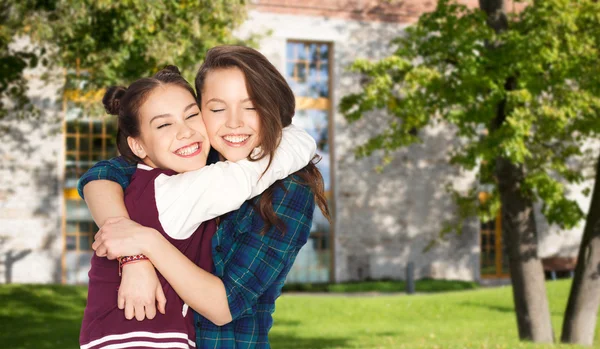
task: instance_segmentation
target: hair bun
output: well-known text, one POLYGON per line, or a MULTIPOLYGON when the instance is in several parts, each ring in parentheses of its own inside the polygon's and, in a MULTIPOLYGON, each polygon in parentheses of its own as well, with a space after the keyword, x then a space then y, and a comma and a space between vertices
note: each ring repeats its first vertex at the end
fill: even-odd
POLYGON ((120 108, 120 101, 122 97, 123 97, 127 90, 124 86, 110 86, 106 91, 102 100, 102 102, 107 113, 111 115, 118 115, 120 108))
POLYGON ((157 78, 175 74, 176 75, 181 76, 181 73, 177 66, 171 65, 167 65, 162 69, 155 74, 154 77, 157 78))

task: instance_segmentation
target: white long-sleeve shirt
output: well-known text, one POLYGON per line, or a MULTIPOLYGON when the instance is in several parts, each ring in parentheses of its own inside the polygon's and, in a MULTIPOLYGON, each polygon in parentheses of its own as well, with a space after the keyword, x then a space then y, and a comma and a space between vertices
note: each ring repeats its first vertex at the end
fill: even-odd
MULTIPOLYGON (((219 162, 197 170, 170 176, 162 174, 155 180, 155 197, 161 225, 168 235, 177 239, 186 239, 196 230, 201 223, 208 220, 237 209, 247 200, 260 194, 275 182, 284 178, 306 166, 316 153, 316 142, 308 133, 294 125, 290 125, 283 129, 281 142, 275 152, 272 162, 268 169, 269 156, 257 161, 241 160, 237 162, 219 162)), ((142 167, 146 165, 137 165, 142 167)))

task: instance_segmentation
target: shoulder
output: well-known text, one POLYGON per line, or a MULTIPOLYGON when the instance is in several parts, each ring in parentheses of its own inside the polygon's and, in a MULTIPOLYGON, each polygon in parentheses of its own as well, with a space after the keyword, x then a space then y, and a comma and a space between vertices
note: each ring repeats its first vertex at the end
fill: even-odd
POLYGON ((145 196, 151 197, 153 198, 155 194, 154 185, 156 178, 162 174, 162 171, 158 169, 151 169, 137 168, 133 174, 130 182, 124 193, 126 201, 132 198, 138 200, 145 196))
POLYGON ((283 234, 275 226, 263 235, 259 235, 263 228, 265 223, 259 211, 260 199, 264 193, 251 200, 245 202, 240 209, 229 214, 222 219, 222 228, 226 230, 233 230, 234 235, 250 233, 264 242, 275 240, 286 245, 297 246, 303 245, 306 241, 310 232, 315 204, 314 195, 311 189, 302 179, 295 175, 291 175, 277 182, 272 187, 271 203, 275 213, 283 222, 286 230, 283 234))
POLYGON ((80 196, 84 199, 83 192, 84 186, 90 182, 97 180, 109 180, 118 183, 125 190, 128 185, 129 185, 130 177, 136 169, 136 165, 128 162, 123 157, 118 157, 107 160, 100 161, 82 175, 78 181, 77 188, 80 196))
POLYGON ((281 201, 287 201, 295 199, 305 199, 310 201, 314 201, 314 194, 312 190, 309 185, 305 183, 301 177, 295 174, 293 174, 276 183, 273 187, 274 200, 277 196, 281 196, 281 201))
MULTIPOLYGON (((274 183, 270 188, 272 195, 271 201, 276 213, 279 213, 276 207, 280 206, 289 207, 295 210, 304 210, 312 212, 314 205, 314 194, 312 190, 299 176, 293 174, 285 178, 274 183)), ((239 220, 251 218, 256 214, 260 219, 260 215, 257 210, 260 200, 265 194, 263 193, 250 200, 246 201, 238 210, 233 212, 225 218, 229 219, 234 217, 239 220)))
MULTIPOLYGON (((272 195, 271 202, 275 213, 285 226, 285 233, 274 227, 264 234, 267 239, 284 240, 293 245, 303 245, 306 241, 310 233, 315 205, 314 195, 310 187, 299 177, 294 174, 280 181, 279 185, 275 184, 272 195)), ((255 210, 253 216, 253 224, 256 228, 260 227, 259 231, 264 226, 264 222, 259 212, 255 210)))
MULTIPOLYGON (((278 216, 285 221, 291 216, 295 218, 305 215, 312 219, 315 201, 313 192, 310 186, 303 181, 298 175, 293 174, 277 182, 271 188, 271 201, 273 209, 278 216)), ((258 206, 261 198, 264 193, 253 200, 253 206, 258 206)), ((261 214, 255 213, 259 216, 261 214)))

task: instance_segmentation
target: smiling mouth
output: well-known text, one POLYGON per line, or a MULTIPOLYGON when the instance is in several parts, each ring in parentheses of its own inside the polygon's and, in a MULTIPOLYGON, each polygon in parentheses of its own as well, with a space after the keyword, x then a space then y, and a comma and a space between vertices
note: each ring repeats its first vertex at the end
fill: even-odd
POLYGON ((227 144, 231 146, 242 146, 246 144, 251 137, 251 135, 245 134, 243 135, 228 135, 222 136, 222 138, 225 142, 227 144))
POLYGON ((190 157, 194 156, 200 152, 202 148, 202 147, 200 142, 196 142, 186 146, 178 149, 173 153, 181 157, 190 157))

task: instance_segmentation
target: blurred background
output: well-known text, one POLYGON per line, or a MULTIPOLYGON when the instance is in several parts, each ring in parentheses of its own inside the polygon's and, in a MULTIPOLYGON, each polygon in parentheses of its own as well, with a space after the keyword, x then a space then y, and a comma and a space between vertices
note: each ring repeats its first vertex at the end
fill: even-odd
POLYGON ((587 277, 595 289, 574 308, 593 307, 591 331, 583 341, 563 335, 563 341, 591 345, 594 340, 598 305, 600 258, 577 264, 580 247, 588 252, 600 233, 591 218, 598 151, 600 15, 596 1, 542 1, 314 0, 78 1, 4 1, 0 8, 0 277, 2 301, 12 305, 1 312, 0 340, 13 348, 75 348, 94 236, 98 229, 76 190, 78 178, 97 161, 116 156, 116 119, 106 116, 99 102, 105 86, 127 83, 169 64, 177 65, 191 82, 208 48, 220 44, 241 44, 257 48, 283 73, 297 97, 294 122, 316 138, 325 188, 333 216, 331 224, 316 209, 310 240, 297 257, 276 314, 272 345, 276 348, 505 348, 530 347, 517 339, 547 342, 549 337, 534 328, 550 325, 551 341, 559 341, 558 331, 569 296, 577 300, 577 290, 569 292, 573 276, 583 286, 587 277), (548 320, 526 324, 514 315, 535 312, 525 300, 532 294, 547 301, 544 280, 566 279, 550 286, 548 320), (421 293, 509 285, 503 288, 429 299, 380 294, 414 292, 421 293), (444 306, 453 296, 461 307, 444 306))

